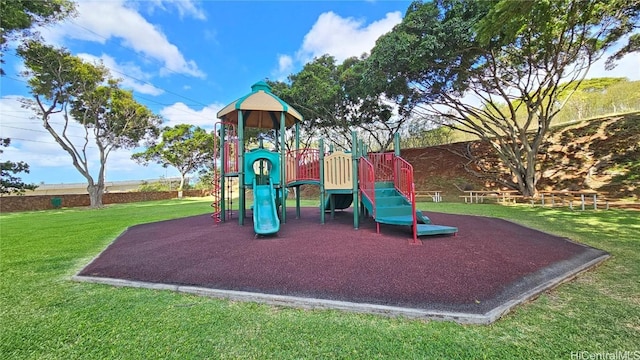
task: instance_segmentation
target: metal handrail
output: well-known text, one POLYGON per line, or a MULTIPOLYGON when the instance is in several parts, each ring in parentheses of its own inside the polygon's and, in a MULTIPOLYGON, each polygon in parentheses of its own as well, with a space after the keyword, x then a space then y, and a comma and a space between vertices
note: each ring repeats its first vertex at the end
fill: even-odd
POLYGON ((358 176, 361 194, 369 199, 372 204, 372 208, 374 212, 373 216, 375 217, 375 180, 376 182, 375 173, 375 168, 373 164, 365 157, 360 157, 359 161, 358 172, 358 176))
POLYGON ((412 188, 412 184, 414 183, 413 174, 413 166, 408 162, 404 159, 400 157, 394 157, 394 185, 397 190, 401 193, 409 200, 414 196, 415 192, 412 188))
POLYGON ((312 149, 308 148, 304 149, 292 150, 288 151, 286 156, 287 166, 287 183, 306 180, 313 180, 320 181, 320 153, 318 149, 312 149))
POLYGON ((394 156, 394 187, 412 204, 412 212, 413 234, 414 242, 417 242, 417 217, 416 210, 415 187, 413 176, 413 166, 403 158, 394 156))
POLYGON ((377 181, 393 181, 394 175, 393 160, 395 156, 393 152, 387 152, 385 153, 369 153, 368 158, 370 162, 374 167, 377 181))

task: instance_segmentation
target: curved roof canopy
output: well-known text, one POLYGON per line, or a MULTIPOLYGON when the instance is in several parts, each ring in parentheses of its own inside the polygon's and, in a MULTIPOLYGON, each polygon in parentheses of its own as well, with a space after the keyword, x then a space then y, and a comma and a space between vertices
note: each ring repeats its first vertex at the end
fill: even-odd
POLYGON ((302 115, 296 110, 271 92, 271 87, 262 80, 252 86, 252 92, 240 98, 226 106, 217 113, 217 117, 223 121, 238 124, 238 113, 242 111, 245 127, 256 128, 279 129, 280 125, 281 113, 285 113, 285 125, 288 129, 297 122, 303 120, 302 115))

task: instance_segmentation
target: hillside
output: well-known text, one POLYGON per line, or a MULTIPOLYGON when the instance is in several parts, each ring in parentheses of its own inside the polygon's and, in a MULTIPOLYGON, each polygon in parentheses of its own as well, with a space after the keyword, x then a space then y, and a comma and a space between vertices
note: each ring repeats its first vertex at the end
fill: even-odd
MULTIPOLYGON (((543 173, 537 189, 569 190, 592 189, 609 192, 609 197, 627 199, 637 201, 640 197, 640 112, 623 115, 601 118, 555 128, 548 140, 546 153, 540 154, 540 163, 543 173)), ((414 166, 416 186, 418 190, 442 190, 446 200, 455 201, 461 193, 459 189, 494 189, 500 186, 493 180, 497 174, 504 177, 507 172, 487 145, 477 142, 463 142, 417 149, 402 149, 402 155, 414 166)))

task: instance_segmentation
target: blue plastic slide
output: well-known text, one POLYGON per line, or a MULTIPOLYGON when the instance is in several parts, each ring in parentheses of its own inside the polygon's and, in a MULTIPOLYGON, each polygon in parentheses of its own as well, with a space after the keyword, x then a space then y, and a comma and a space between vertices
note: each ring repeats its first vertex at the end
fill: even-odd
POLYGON ((256 185, 255 179, 253 183, 254 197, 253 215, 254 229, 255 233, 261 235, 267 235, 277 233, 280 227, 280 221, 278 217, 276 203, 275 190, 272 184, 266 185, 256 185))

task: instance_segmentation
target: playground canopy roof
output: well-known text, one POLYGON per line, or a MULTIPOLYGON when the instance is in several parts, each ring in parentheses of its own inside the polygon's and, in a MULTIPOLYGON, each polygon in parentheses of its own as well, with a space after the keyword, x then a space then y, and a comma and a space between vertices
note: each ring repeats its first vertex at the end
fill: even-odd
POLYGON ((302 121, 303 117, 300 113, 270 91, 271 87, 262 80, 252 86, 252 92, 240 98, 229 104, 217 113, 217 117, 223 121, 238 124, 238 117, 239 111, 243 111, 243 119, 246 127, 255 128, 280 129, 280 123, 281 113, 285 113, 285 126, 288 128, 294 125, 297 121, 302 121))

